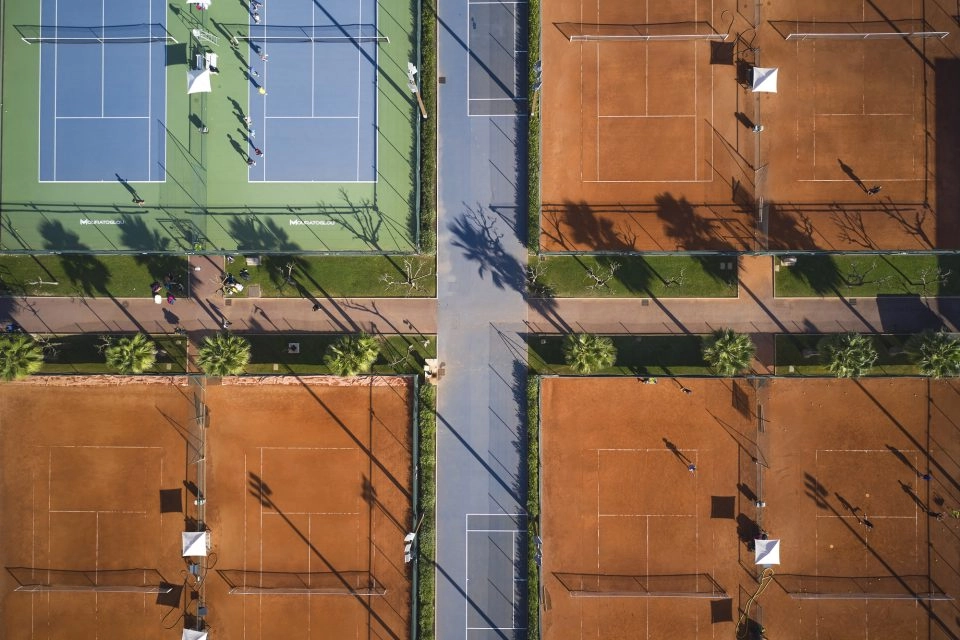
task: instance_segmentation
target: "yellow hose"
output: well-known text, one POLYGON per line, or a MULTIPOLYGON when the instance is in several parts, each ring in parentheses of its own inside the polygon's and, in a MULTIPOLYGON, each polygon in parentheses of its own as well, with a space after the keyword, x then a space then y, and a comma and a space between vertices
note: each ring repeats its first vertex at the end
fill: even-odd
POLYGON ((749 613, 752 606, 755 601, 763 592, 769 583, 773 580, 774 571, 771 567, 766 567, 761 574, 759 584, 754 594, 749 598, 736 626, 736 637, 741 640, 745 638, 749 627, 745 624, 749 617, 749 613))

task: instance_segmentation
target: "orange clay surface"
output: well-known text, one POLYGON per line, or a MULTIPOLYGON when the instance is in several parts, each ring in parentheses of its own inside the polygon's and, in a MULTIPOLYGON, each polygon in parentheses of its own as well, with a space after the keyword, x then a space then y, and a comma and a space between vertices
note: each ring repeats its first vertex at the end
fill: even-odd
POLYGON ((956 176, 960 129, 954 116, 960 106, 960 45, 956 22, 936 0, 905 3, 899 0, 837 2, 798 0, 763 5, 760 28, 753 30, 754 4, 734 1, 558 0, 543 5, 542 178, 542 249, 552 251, 790 250, 949 249, 960 247, 960 187, 956 176), (708 41, 570 42, 558 26, 568 22, 624 25, 683 22, 703 22, 727 36, 728 51, 722 53, 708 41), (923 17, 929 30, 952 32, 946 39, 824 40, 786 41, 783 21, 901 21, 923 17), (778 93, 753 93, 748 82, 752 65, 779 68, 778 93), (883 189, 875 196, 865 192, 876 184, 883 189), (761 134, 751 132, 754 123, 764 124, 761 134), (756 203, 765 202, 762 217, 756 203))
POLYGON ((960 634, 955 603, 909 599, 914 594, 940 590, 955 597, 960 589, 960 521, 931 515, 959 505, 960 384, 911 379, 865 380, 767 380, 762 383, 724 380, 683 380, 692 393, 684 394, 674 380, 661 378, 658 385, 642 385, 635 379, 544 379, 543 383, 541 440, 544 607, 544 640, 628 638, 733 638, 740 615, 757 586, 754 556, 746 545, 762 530, 781 542, 781 564, 774 567, 775 577, 750 611, 773 638, 951 638, 960 634), (728 598, 573 596, 556 575, 598 576, 709 576, 728 598), (800 590, 834 595, 856 593, 856 599, 795 599, 800 590), (898 599, 862 599, 872 590, 898 599))
POLYGON ((208 607, 207 626, 223 638, 409 638, 410 625, 410 578, 403 562, 403 537, 411 525, 411 387, 405 379, 374 378, 335 387, 329 378, 228 380, 207 388, 206 475, 203 511, 194 503, 198 485, 193 390, 183 379, 153 378, 142 384, 77 383, 52 388, 38 378, 26 383, 0 385, 0 432, 4 482, 0 500, 4 523, 0 547, 5 567, 51 568, 106 576, 106 569, 147 568, 175 587, 173 593, 17 592, 12 572, 1 573, 3 638, 179 638, 185 622, 194 622, 199 596, 208 607), (355 586, 374 582, 385 595, 229 594, 232 585, 270 583, 263 575, 310 574, 325 586, 343 581, 355 586), (202 516, 213 542, 200 586, 187 574, 179 536, 202 516))

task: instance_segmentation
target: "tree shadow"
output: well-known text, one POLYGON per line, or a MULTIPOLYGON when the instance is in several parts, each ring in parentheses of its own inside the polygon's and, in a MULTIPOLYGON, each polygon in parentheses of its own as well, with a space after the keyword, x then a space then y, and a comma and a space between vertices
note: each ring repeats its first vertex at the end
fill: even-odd
POLYGON ((283 229, 272 219, 263 219, 255 214, 231 216, 228 225, 230 234, 237 244, 238 251, 261 251, 294 252, 301 250, 300 246, 291 240, 287 232, 283 229))
POLYGON ((796 262, 791 266, 785 268, 807 283, 810 288, 818 294, 825 295, 837 293, 844 280, 831 256, 819 255, 815 256, 807 255, 796 256, 796 262))
MULTIPOLYGON (((109 294, 110 271, 96 256, 77 253, 60 254, 59 259, 65 274, 80 292, 88 296, 94 296, 98 294, 109 294)), ((90 252, 89 247, 81 243, 77 234, 64 228, 62 222, 45 220, 40 226, 40 231, 44 241, 45 248, 67 251, 90 252)))
POLYGON ((766 247, 772 250, 817 250, 818 245, 814 238, 815 229, 812 220, 800 210, 789 211, 789 205, 771 202, 766 204, 766 212, 767 228, 764 234, 766 247))
POLYGON ((499 289, 509 289, 523 293, 526 287, 526 277, 525 270, 518 260, 505 252, 502 245, 503 233, 498 230, 497 225, 498 217, 488 214, 479 207, 476 211, 467 207, 466 211, 452 221, 448 227, 455 237, 453 245, 461 250, 468 261, 477 263, 479 278, 484 279, 489 275, 491 282, 499 289))

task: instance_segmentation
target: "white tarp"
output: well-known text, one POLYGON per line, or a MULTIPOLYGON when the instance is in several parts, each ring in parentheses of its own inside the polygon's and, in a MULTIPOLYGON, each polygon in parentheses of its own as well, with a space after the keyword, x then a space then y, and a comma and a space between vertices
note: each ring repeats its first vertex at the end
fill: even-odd
POLYGON ((207 69, 202 70, 187 70, 187 93, 190 94, 208 92, 212 92, 211 81, 211 72, 207 69))
POLYGON ((778 68, 765 68, 753 67, 753 75, 752 92, 762 92, 777 93, 777 86, 778 68))
POLYGON ((187 629, 184 629, 182 633, 182 640, 207 640, 208 636, 208 631, 199 631, 187 629))
POLYGON ((780 565, 780 539, 757 539, 755 542, 755 564, 760 565, 780 565))
POLYGON ((208 532, 182 532, 182 548, 184 557, 192 557, 207 556, 208 540, 208 532))

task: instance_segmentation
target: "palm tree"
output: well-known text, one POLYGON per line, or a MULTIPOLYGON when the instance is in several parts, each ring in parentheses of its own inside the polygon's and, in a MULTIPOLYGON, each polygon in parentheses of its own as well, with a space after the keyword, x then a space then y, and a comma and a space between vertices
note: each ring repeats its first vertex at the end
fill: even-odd
POLYGON ((19 380, 38 372, 42 366, 44 361, 43 348, 28 335, 22 334, 8 336, 0 336, 0 379, 7 381, 19 380))
POLYGON ((374 337, 364 333, 356 335, 348 335, 328 346, 324 359, 325 364, 338 376, 351 376, 369 372, 373 364, 379 356, 380 348, 378 340, 374 337))
POLYGON ((196 363, 207 376, 221 377, 228 375, 240 375, 250 360, 250 344, 245 338, 225 332, 204 338, 204 344, 199 348, 196 363))
POLYGON ((722 329, 716 331, 704 341, 702 349, 703 358, 718 375, 725 376, 732 376, 740 373, 750 368, 755 350, 755 346, 748 335, 735 332, 731 329, 722 329))
POLYGON ((611 367, 615 364, 617 353, 611 338, 592 334, 569 334, 564 338, 563 351, 565 360, 574 372, 581 374, 588 374, 611 367))
POLYGON ((952 335, 942 331, 927 330, 910 338, 907 342, 906 347, 907 351, 918 366, 922 374, 936 379, 960 375, 960 340, 956 335, 952 335))
POLYGON ((871 337, 851 332, 846 333, 830 335, 820 341, 819 352, 829 371, 838 377, 859 377, 867 373, 875 362, 878 356, 871 337))
POLYGON ((105 350, 106 363, 108 367, 122 374, 139 374, 153 367, 156 361, 157 349, 155 343, 144 334, 139 333, 131 337, 125 337, 109 344, 105 350))

